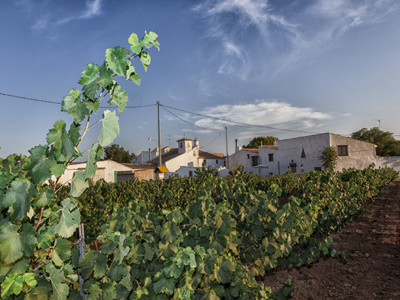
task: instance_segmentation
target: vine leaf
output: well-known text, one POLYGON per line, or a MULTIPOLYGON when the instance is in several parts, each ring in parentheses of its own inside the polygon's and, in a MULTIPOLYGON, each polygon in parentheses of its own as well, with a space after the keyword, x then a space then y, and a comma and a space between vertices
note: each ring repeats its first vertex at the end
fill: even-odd
POLYGON ((67 198, 62 201, 62 207, 59 223, 54 226, 55 233, 65 238, 72 236, 75 231, 78 227, 80 222, 80 215, 78 207, 77 209, 77 204, 72 202, 71 199, 67 198))
POLYGON ((31 224, 25 223, 22 227, 22 232, 18 232, 21 227, 20 225, 16 225, 6 221, 3 221, 0 227, 0 253, 1 263, 5 264, 12 263, 24 256, 29 256, 33 254, 34 245, 37 243, 37 239, 34 237, 35 233, 34 229, 31 224))
POLYGON ((75 172, 72 179, 71 186, 70 195, 73 197, 78 197, 85 191, 88 186, 89 188, 89 184, 86 182, 85 173, 85 172, 81 170, 75 172))
POLYGON ((116 85, 114 88, 112 93, 108 102, 110 104, 116 104, 118 108, 120 114, 123 112, 126 106, 126 104, 128 100, 127 92, 126 91, 122 89, 120 85, 116 85))
POLYGON ((12 295, 13 294, 18 295, 21 293, 23 286, 24 280, 23 276, 16 274, 10 274, 12 275, 8 275, 2 283, 1 286, 1 297, 3 298, 7 298, 7 297, 12 295))
POLYGON ((130 47, 133 53, 138 54, 141 52, 142 46, 140 42, 139 41, 138 37, 136 33, 132 33, 128 40, 128 41, 132 46, 130 47))
POLYGON ((30 156, 32 180, 34 184, 37 184, 44 181, 50 177, 51 175, 50 169, 57 163, 53 158, 47 158, 48 146, 38 145, 29 150, 30 156))
POLYGON ((121 76, 125 77, 126 75, 126 70, 128 69, 131 64, 129 60, 124 59, 130 55, 130 51, 122 47, 118 46, 116 47, 107 49, 106 52, 106 59, 108 67, 114 70, 115 73, 121 76))
POLYGON ((80 265, 81 270, 81 274, 85 279, 89 278, 89 277, 94 270, 94 274, 93 274, 95 278, 100 278, 104 276, 107 270, 107 257, 99 252, 89 251, 84 257, 81 264, 80 265))
POLYGON ((53 144, 53 149, 57 160, 63 162, 73 157, 74 153, 75 153, 74 149, 74 145, 71 139, 66 130, 66 124, 64 120, 60 120, 55 123, 53 128, 49 132, 47 135, 47 144, 53 144))
POLYGON ((81 100, 80 98, 81 94, 79 90, 75 89, 71 89, 68 93, 68 95, 63 98, 61 110, 68 113, 69 114, 73 117, 75 122, 78 123, 82 122, 85 117, 89 114, 89 111, 85 104, 81 100))
POLYGON ((119 133, 119 129, 118 118, 115 111, 106 110, 103 114, 102 128, 98 139, 99 143, 102 147, 109 145, 116 137, 119 133))
POLYGON ((50 263, 46 265, 46 272, 49 273, 51 285, 52 285, 54 297, 55 300, 66 300, 67 296, 69 292, 69 288, 67 284, 65 284, 66 280, 62 271, 58 269, 51 263, 50 263))
POLYGON ((26 179, 18 178, 12 182, 10 186, 0 204, 0 208, 4 209, 11 206, 12 208, 12 212, 10 217, 12 221, 17 221, 21 220, 26 217, 30 206, 30 201, 32 197, 31 187, 31 183, 26 179))
POLYGON ((23 276, 24 281, 29 287, 33 287, 37 285, 37 281, 36 281, 34 273, 25 273, 23 276))
POLYGON ((88 158, 88 159, 84 175, 85 178, 89 178, 95 174, 97 167, 96 162, 101 159, 101 158, 103 154, 103 150, 101 146, 100 146, 98 142, 95 142, 92 146, 89 153, 88 158))
POLYGON ((71 256, 71 249, 67 240, 61 238, 57 238, 55 247, 52 251, 51 256, 53 263, 57 266, 61 266, 65 260, 68 260, 71 256))
POLYGON ((99 87, 98 80, 100 67, 96 64, 90 63, 85 66, 85 70, 82 72, 83 76, 80 79, 78 83, 84 86, 83 87, 82 89, 86 97, 92 100, 96 98, 97 91, 99 87))

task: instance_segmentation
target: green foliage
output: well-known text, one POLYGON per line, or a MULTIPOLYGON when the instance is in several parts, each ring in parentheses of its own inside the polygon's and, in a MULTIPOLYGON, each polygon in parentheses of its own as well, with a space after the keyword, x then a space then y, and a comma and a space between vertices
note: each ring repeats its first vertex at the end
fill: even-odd
POLYGON ((321 155, 318 159, 322 162, 322 166, 327 170, 334 170, 337 160, 337 154, 335 148, 332 146, 328 147, 324 147, 322 151, 321 150, 321 155))
POLYGON ((130 154, 129 151, 126 150, 122 147, 117 144, 113 144, 109 146, 104 148, 105 158, 106 159, 110 159, 120 163, 129 163, 135 158, 135 154, 134 153, 130 154))
POLYGON ((351 134, 352 138, 372 143, 377 146, 376 150, 376 154, 380 156, 400 156, 400 142, 393 137, 393 133, 381 130, 377 127, 369 129, 363 128, 351 134))
POLYGON ((278 139, 278 138, 271 136, 262 137, 264 136, 258 136, 260 137, 254 137, 247 145, 243 145, 243 148, 253 148, 257 149, 260 145, 274 145, 274 141, 275 143, 278 139))
MULTIPOLYGON (((118 118, 115 111, 105 110, 99 121, 91 125, 91 117, 98 112, 102 100, 107 101, 110 105, 115 104, 120 114, 124 111, 127 100, 127 94, 117 82, 118 76, 140 84, 140 77, 135 71, 131 61, 137 57, 147 70, 149 62, 148 48, 154 45, 158 47, 157 34, 147 32, 135 49, 134 53, 120 47, 116 47, 106 50, 106 61, 100 66, 92 63, 85 66, 79 82, 82 86, 81 90, 73 89, 63 98, 61 110, 69 114, 73 120, 68 131, 66 121, 57 120, 46 136, 46 144, 36 146, 29 150, 29 157, 14 154, 0 160, 0 269, 1 299, 53 299, 57 300, 80 299, 78 274, 85 274, 85 264, 90 258, 91 251, 79 267, 75 240, 73 236, 81 221, 81 217, 76 198, 82 195, 88 186, 88 179, 96 173, 96 162, 102 157, 102 148, 112 142, 119 132, 118 118), (61 176, 72 161, 83 155, 78 148, 87 132, 97 123, 101 123, 101 129, 98 141, 90 147, 87 168, 75 173, 68 188, 60 189, 57 184, 61 176), (56 181, 50 187, 47 183, 50 179, 56 181)), ((92 289, 91 298, 116 299, 121 289, 108 282, 97 282, 92 289)), ((106 271, 107 257, 95 251, 94 272, 90 272, 87 276, 102 277, 106 271)), ((113 268, 110 277, 119 281, 118 273, 125 274, 124 270, 113 268)), ((129 286, 129 280, 124 280, 120 285, 129 286)))

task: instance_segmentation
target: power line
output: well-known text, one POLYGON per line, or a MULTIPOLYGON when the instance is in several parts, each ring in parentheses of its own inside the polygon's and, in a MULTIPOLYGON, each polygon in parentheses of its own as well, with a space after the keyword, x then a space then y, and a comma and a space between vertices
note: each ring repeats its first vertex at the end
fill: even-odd
MULTIPOLYGON (((27 97, 10 94, 0 92, 0 96, 1 95, 14 98, 31 101, 45 103, 50 104, 54 104, 61 105, 61 102, 46 100, 34 98, 27 97)), ((150 104, 148 105, 140 105, 128 106, 124 107, 127 109, 134 108, 140 108, 156 106, 156 104, 150 104)), ((99 107, 104 109, 108 108, 115 108, 117 107, 107 106, 101 106, 99 107)))
POLYGON ((160 104, 161 107, 169 113, 178 119, 188 124, 196 127, 201 129, 212 130, 214 129, 199 126, 184 119, 178 116, 170 111, 166 108, 165 107, 165 106, 160 104))
POLYGON ((224 134, 224 131, 222 131, 217 135, 219 136, 217 136, 211 141, 209 143, 202 147, 200 147, 200 149, 204 149, 216 140, 222 135, 223 132, 224 134))

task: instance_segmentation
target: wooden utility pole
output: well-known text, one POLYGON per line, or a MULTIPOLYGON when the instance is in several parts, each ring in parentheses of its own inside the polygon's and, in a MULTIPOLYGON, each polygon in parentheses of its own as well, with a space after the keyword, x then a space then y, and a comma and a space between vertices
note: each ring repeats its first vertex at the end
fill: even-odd
POLYGON ((159 166, 162 166, 162 162, 161 145, 161 132, 160 115, 160 103, 161 102, 157 101, 158 113, 158 141, 159 157, 159 166))
POLYGON ((227 167, 229 171, 229 160, 228 145, 228 130, 226 126, 225 125, 226 137, 226 149, 227 167))

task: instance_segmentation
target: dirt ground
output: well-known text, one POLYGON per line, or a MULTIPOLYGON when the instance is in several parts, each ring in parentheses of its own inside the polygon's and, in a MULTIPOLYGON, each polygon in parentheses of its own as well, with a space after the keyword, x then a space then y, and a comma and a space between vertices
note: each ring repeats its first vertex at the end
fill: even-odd
POLYGON ((362 215, 357 217, 343 229, 332 236, 334 240, 333 248, 346 253, 347 263, 342 263, 338 258, 323 258, 309 266, 305 266, 298 269, 280 270, 267 276, 265 284, 275 289, 282 286, 287 279, 291 279, 293 284, 293 293, 290 299, 344 299, 348 300, 355 299, 400 299, 400 178, 396 180, 386 187, 375 200, 367 205, 362 215))

